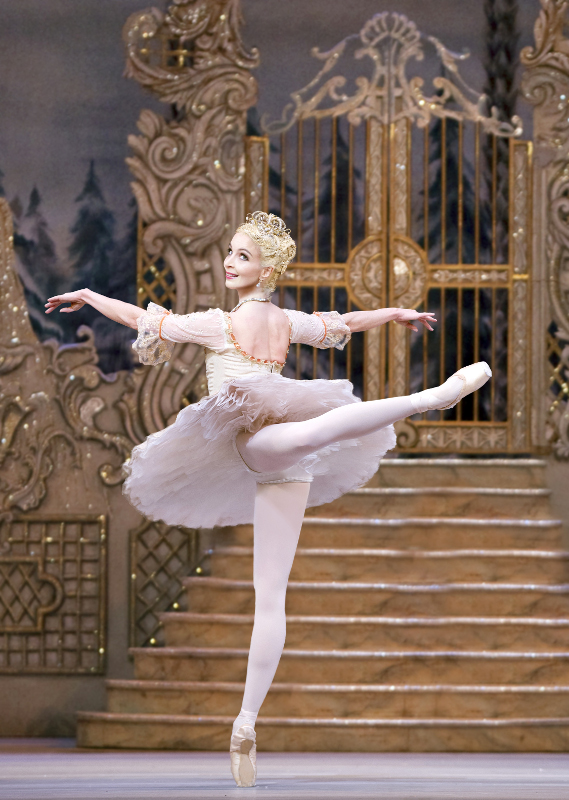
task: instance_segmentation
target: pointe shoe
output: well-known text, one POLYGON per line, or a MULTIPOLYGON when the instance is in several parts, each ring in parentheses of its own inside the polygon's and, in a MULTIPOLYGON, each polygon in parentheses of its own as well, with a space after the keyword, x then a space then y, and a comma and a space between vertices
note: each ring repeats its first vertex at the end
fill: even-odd
POLYGON ((232 736, 230 747, 231 769, 234 780, 239 787, 251 787, 256 785, 256 734, 254 728, 248 725, 241 726, 232 736))
POLYGON ((492 375, 492 371, 486 362, 482 361, 467 366, 460 369, 451 377, 459 377, 463 382, 463 387, 457 398, 448 405, 439 407, 440 411, 452 408, 466 396, 482 387, 489 379, 492 375))

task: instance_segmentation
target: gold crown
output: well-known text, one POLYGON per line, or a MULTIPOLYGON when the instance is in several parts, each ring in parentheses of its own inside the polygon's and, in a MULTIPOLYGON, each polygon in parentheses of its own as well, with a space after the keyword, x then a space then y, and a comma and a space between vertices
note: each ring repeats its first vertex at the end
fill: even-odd
POLYGON ((273 272, 264 285, 270 291, 274 290, 277 280, 284 272, 296 253, 296 246, 283 220, 276 215, 260 211, 256 211, 247 215, 246 221, 236 229, 245 233, 257 243, 261 251, 261 262, 263 266, 273 266, 273 272))

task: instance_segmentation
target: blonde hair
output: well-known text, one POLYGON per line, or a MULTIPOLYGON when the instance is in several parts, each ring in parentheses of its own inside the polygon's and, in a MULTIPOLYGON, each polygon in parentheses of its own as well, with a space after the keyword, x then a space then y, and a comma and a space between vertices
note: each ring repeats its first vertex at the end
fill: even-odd
POLYGON ((236 232, 246 233, 259 247, 261 252, 261 263, 263 267, 274 267, 270 277, 263 285, 267 291, 272 292, 276 287, 276 283, 296 254, 296 245, 290 234, 290 230, 286 228, 284 221, 278 216, 260 211, 257 211, 247 215, 245 223, 239 226, 236 232))

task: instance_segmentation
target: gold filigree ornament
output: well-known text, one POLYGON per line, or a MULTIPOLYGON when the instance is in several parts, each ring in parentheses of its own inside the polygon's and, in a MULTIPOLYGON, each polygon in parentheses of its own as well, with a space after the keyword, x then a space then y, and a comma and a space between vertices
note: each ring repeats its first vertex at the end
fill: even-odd
POLYGON ((515 115, 510 121, 502 121, 495 107, 488 109, 488 97, 473 90, 460 75, 457 63, 469 57, 469 53, 453 53, 434 37, 422 34, 414 23, 402 14, 382 12, 369 19, 358 34, 350 35, 325 53, 314 47, 311 55, 325 63, 313 80, 303 88, 291 94, 292 102, 285 107, 280 120, 270 122, 263 116, 262 127, 267 134, 284 133, 299 119, 347 116, 350 123, 357 125, 363 120, 374 119, 385 125, 409 118, 420 127, 426 127, 433 117, 477 121, 485 132, 505 137, 517 136, 522 133, 521 119, 515 115), (408 76, 407 69, 409 61, 423 61, 425 54, 424 43, 433 48, 444 74, 433 79, 431 94, 425 91, 424 79, 420 75, 408 76), (344 74, 354 75, 354 68, 360 73, 352 80, 344 74))
POLYGON ((273 271, 267 280, 263 280, 263 288, 270 293, 276 288, 276 283, 296 254, 296 246, 283 220, 274 214, 268 214, 262 211, 256 211, 247 215, 245 222, 237 228, 237 232, 246 233, 259 247, 261 251, 261 262, 263 267, 273 267, 273 271))

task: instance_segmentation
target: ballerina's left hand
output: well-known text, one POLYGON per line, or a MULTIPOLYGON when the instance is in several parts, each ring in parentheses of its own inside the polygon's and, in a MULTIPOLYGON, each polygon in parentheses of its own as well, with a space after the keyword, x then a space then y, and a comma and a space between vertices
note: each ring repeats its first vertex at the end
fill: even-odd
POLYGON ((432 312, 418 312, 413 309, 398 309, 397 317, 393 320, 398 324, 402 325, 418 333, 418 328, 411 321, 417 321, 424 325, 428 330, 433 331, 430 323, 438 322, 437 321, 432 312))

